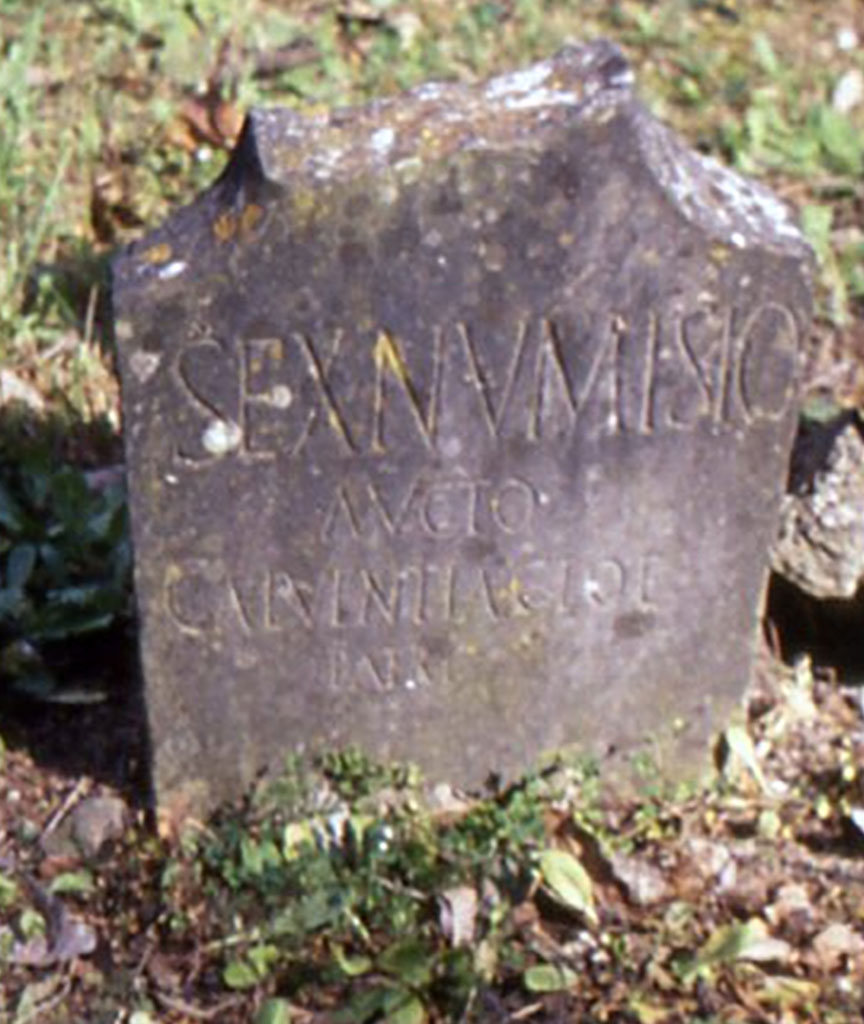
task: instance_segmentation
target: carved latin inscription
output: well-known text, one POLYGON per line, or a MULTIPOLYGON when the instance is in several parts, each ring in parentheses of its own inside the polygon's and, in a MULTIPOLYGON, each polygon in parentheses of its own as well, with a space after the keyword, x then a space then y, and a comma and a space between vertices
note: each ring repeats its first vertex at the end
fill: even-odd
POLYGON ((414 562, 394 567, 363 565, 329 567, 313 578, 279 566, 234 575, 222 561, 192 558, 172 564, 165 575, 164 609, 179 630, 192 636, 227 629, 255 636, 292 631, 339 633, 382 628, 419 628, 460 625, 473 621, 495 624, 540 615, 566 618, 619 609, 646 611, 656 607, 659 556, 647 554, 634 557, 536 557, 513 566, 495 563, 471 565, 458 561, 414 562))
POLYGON ((349 339, 341 328, 324 337, 291 331, 283 337, 194 340, 176 358, 172 372, 189 435, 177 446, 176 457, 186 465, 203 467, 226 456, 248 461, 301 458, 311 453, 379 458, 409 447, 435 455, 466 443, 477 445, 515 440, 536 446, 564 442, 576 437, 651 436, 680 430, 740 428, 782 418, 794 396, 800 331, 793 313, 783 305, 768 302, 748 312, 730 308, 644 313, 630 321, 614 313, 598 323, 580 323, 577 317, 523 319, 503 334, 462 322, 430 327, 423 337, 401 338, 385 328, 349 339), (468 411, 479 425, 470 439, 457 429, 457 410, 468 411))
POLYGON ((489 656, 484 644, 489 629, 570 629, 584 616, 600 617, 621 641, 652 630, 663 600, 663 561, 655 554, 621 552, 588 554, 576 517, 519 472, 497 468, 497 453, 536 447, 563 452, 574 439, 651 438, 677 431, 739 431, 781 419, 794 395, 800 330, 791 311, 769 302, 745 313, 731 308, 641 312, 630 320, 615 314, 593 324, 565 315, 521 320, 502 334, 464 322, 429 327, 422 337, 402 337, 385 327, 351 337, 341 328, 324 337, 301 332, 236 340, 201 337, 188 344, 172 365, 180 419, 176 460, 199 471, 228 459, 275 467, 301 458, 309 467, 335 459, 342 466, 312 519, 314 542, 330 553, 317 572, 299 569, 291 552, 275 553, 272 564, 238 568, 217 558, 185 557, 170 565, 164 578, 163 610, 179 633, 191 638, 231 634, 252 642, 307 637, 314 642, 321 677, 331 689, 380 693, 446 683, 457 659, 489 656), (386 472, 387 459, 408 451, 415 469, 386 472), (468 465, 491 467, 484 475, 468 472, 468 465))
POLYGON ((421 474, 398 486, 396 495, 388 498, 371 479, 350 479, 338 485, 322 522, 321 539, 328 542, 343 536, 357 541, 382 536, 387 537, 422 536, 441 541, 484 536, 529 534, 535 526, 535 510, 548 502, 547 497, 527 481, 517 477, 508 477, 499 481, 471 479, 464 476, 434 477, 428 474, 421 474))

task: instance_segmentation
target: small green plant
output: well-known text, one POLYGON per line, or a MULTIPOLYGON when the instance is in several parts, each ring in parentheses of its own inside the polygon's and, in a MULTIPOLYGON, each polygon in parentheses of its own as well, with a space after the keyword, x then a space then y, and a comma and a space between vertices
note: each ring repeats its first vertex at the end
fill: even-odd
POLYGON ((129 613, 130 554, 124 487, 119 482, 103 488, 90 487, 83 471, 70 466, 54 467, 46 453, 29 455, 16 465, 5 465, 0 472, 0 667, 3 683, 36 695, 52 693, 55 683, 42 656, 45 647, 56 642, 66 642, 109 627, 129 613))
MULTIPOLYGON (((434 1006, 458 1020, 481 988, 502 971, 522 975, 522 959, 505 956, 512 909, 542 883, 555 901, 594 920, 589 881, 572 857, 546 850, 546 787, 533 778, 470 805, 453 820, 439 821, 422 801, 415 771, 376 764, 353 750, 323 757, 319 785, 332 794, 329 812, 309 815, 295 801, 299 793, 314 801, 315 785, 277 780, 272 791, 290 794, 291 806, 281 809, 272 799, 260 798, 252 815, 229 814, 210 835, 200 836, 167 871, 163 879, 167 904, 187 902, 195 889, 233 930, 224 938, 215 940, 212 949, 223 956, 222 977, 227 987, 240 990, 279 986, 279 992, 296 995, 315 983, 340 986, 345 994, 338 1019, 348 1024, 384 1019, 405 1024, 424 1021, 434 1006)), ((185 924, 175 919, 175 934, 182 935, 185 924)))
POLYGON ((417 770, 412 766, 378 764, 355 747, 323 754, 318 763, 322 772, 332 785, 338 796, 347 801, 356 801, 388 787, 405 789, 416 785, 419 778, 417 770))

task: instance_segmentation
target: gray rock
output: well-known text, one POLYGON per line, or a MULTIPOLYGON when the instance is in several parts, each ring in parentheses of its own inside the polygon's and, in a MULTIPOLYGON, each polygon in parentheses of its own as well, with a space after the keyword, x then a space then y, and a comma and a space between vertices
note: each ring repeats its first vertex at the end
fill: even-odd
POLYGON ((820 599, 853 598, 864 580, 864 442, 858 422, 847 417, 841 421, 810 428, 818 436, 807 438, 806 449, 798 457, 808 465, 798 473, 805 479, 784 499, 781 509, 779 535, 773 551, 772 562, 774 570, 812 596, 820 599))
POLYGON ((237 793, 263 765, 280 764, 282 751, 359 744, 375 755, 418 761, 433 779, 464 785, 523 770, 540 752, 572 744, 600 757, 651 750, 670 773, 701 765, 708 737, 742 693, 795 420, 799 350, 810 316, 810 254, 786 207, 769 192, 690 150, 634 98, 631 72, 616 47, 598 42, 480 85, 432 84, 364 108, 305 117, 288 110, 252 111, 226 172, 213 187, 114 262, 114 291, 143 649, 157 791, 162 802, 206 804, 237 793))
POLYGON ((91 797, 78 804, 71 813, 71 832, 73 840, 86 858, 91 859, 99 856, 107 843, 121 839, 125 831, 127 818, 127 807, 122 799, 114 797, 91 797))

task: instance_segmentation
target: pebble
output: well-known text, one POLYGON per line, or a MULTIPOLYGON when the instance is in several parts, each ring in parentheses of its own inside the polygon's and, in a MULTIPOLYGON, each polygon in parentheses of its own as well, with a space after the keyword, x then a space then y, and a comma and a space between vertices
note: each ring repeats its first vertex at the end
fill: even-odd
POLYGON ((835 86, 832 95, 832 106, 840 113, 847 114, 860 105, 864 96, 864 75, 859 68, 854 68, 847 71, 840 77, 835 86))
POLYGON ((125 830, 126 820, 126 806, 123 800, 116 797, 92 797, 81 802, 72 813, 72 837, 85 858, 97 857, 108 842, 121 838, 125 830))
POLYGON ((837 48, 844 52, 849 52, 854 50, 858 47, 859 39, 857 32, 852 28, 847 26, 839 29, 835 37, 837 48))
POLYGON ((609 856, 609 864, 615 879, 625 886, 630 903, 638 907, 648 907, 656 904, 669 897, 669 887, 663 873, 655 866, 644 860, 615 853, 609 856))
POLYGON ((837 922, 828 926, 815 937, 812 943, 814 954, 821 963, 824 970, 831 972, 839 969, 845 957, 861 957, 864 953, 864 940, 856 930, 844 922, 837 922))

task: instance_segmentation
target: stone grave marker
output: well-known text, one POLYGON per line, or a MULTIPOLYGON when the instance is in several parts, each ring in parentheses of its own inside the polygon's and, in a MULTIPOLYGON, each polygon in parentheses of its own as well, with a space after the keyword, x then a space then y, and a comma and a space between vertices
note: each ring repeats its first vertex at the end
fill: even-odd
POLYGON ((525 769, 541 752, 571 745, 601 757, 650 749, 670 772, 699 760, 746 684, 765 573, 796 417, 797 355, 810 320, 810 255, 785 206, 769 192, 690 150, 634 98, 631 71, 614 45, 598 41, 479 85, 429 84, 399 98, 307 117, 289 110, 253 111, 222 177, 198 199, 115 260, 114 293, 146 690, 158 797, 207 805, 238 792, 263 765, 279 765, 282 752, 357 744, 374 755, 419 761, 429 777, 466 785, 525 769))

